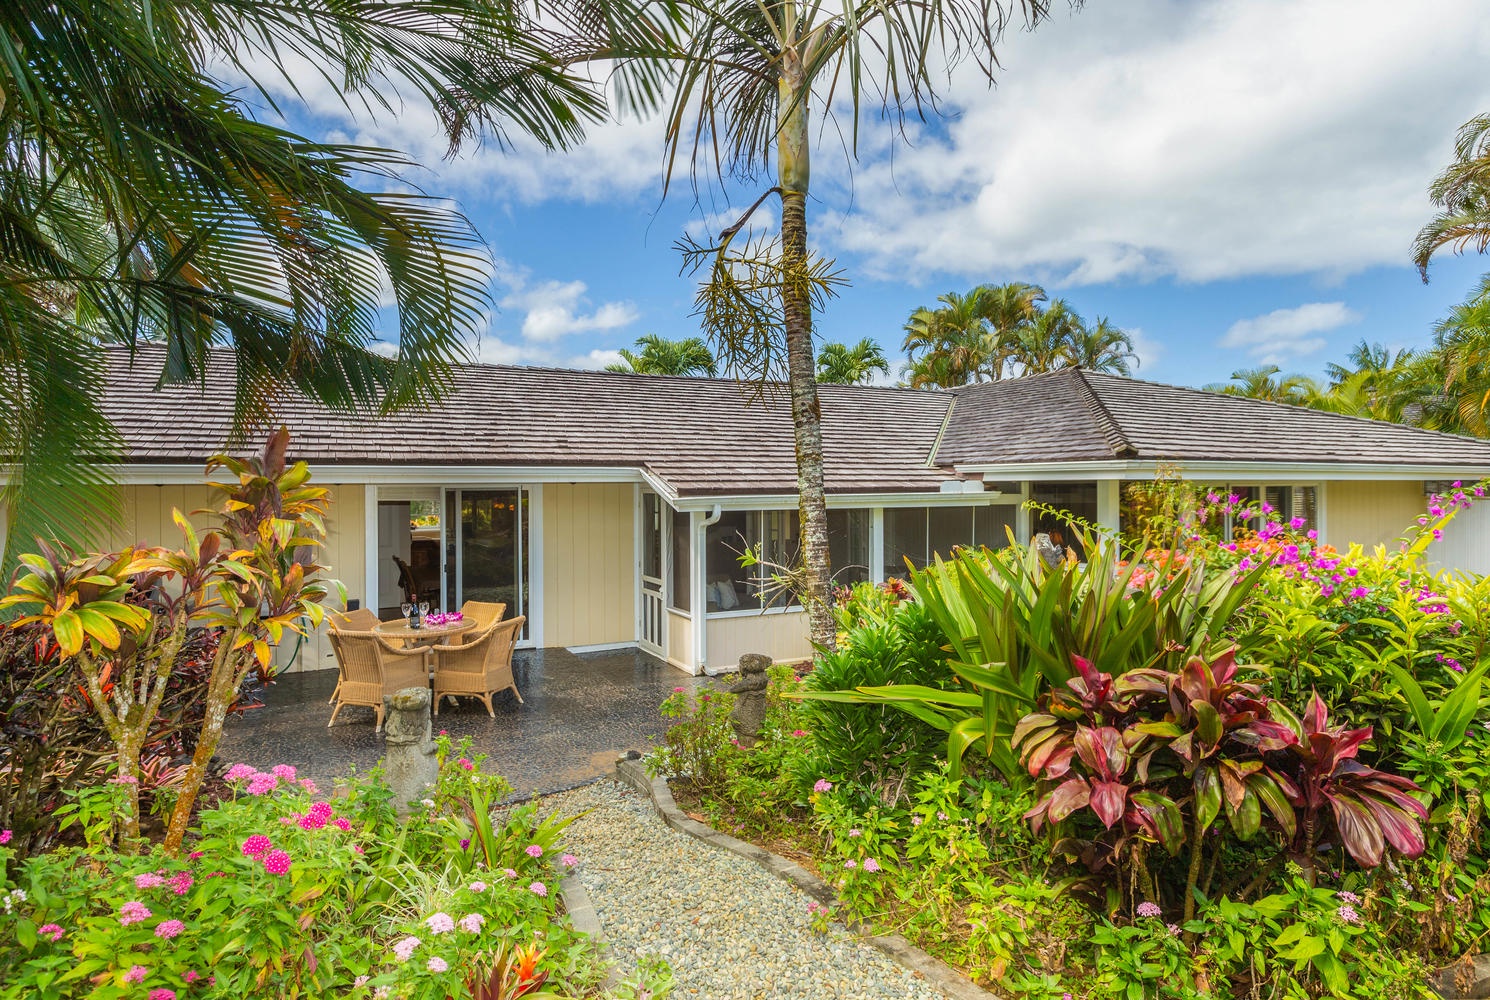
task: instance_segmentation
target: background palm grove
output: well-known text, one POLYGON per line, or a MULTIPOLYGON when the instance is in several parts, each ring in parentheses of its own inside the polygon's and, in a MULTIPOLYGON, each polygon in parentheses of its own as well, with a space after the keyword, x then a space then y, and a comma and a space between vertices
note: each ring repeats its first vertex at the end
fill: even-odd
MULTIPOLYGON (((764 738, 745 748, 728 725, 729 695, 679 692, 662 707, 675 724, 649 762, 718 823, 792 849, 834 881, 839 903, 802 916, 825 934, 841 918, 905 933, 983 985, 1030 997, 1400 997, 1470 978, 1490 928, 1490 847, 1486 840, 1490 594, 1483 579, 1436 574, 1423 554, 1446 522, 1484 497, 1486 485, 1459 481, 1435 496, 1397 549, 1335 551, 1266 505, 1170 477, 1129 488, 1123 538, 1070 523, 1087 563, 1011 547, 955 551, 901 583, 831 592, 818 383, 901 382, 945 388, 1069 368, 1141 374, 1141 317, 1086 316, 1035 273, 945 293, 903 319, 898 359, 874 336, 827 341, 820 323, 855 275, 825 254, 812 159, 823 175, 945 127, 954 81, 990 84, 1012 32, 1047 31, 1059 10, 1042 0, 869 0, 826 7, 797 0, 568 0, 538 5, 479 1, 12 0, 0 10, 0 382, 9 619, 0 651, 0 997, 373 996, 663 995, 666 976, 606 987, 603 956, 569 922, 546 887, 564 874, 563 821, 532 806, 493 813, 511 790, 469 748, 441 739, 439 784, 409 821, 377 773, 323 791, 288 768, 216 767, 217 740, 248 684, 270 674, 274 645, 314 628, 339 596, 319 559, 330 501, 274 419, 285 399, 306 396, 347 413, 396 412, 438 400, 492 323, 494 254, 445 192, 417 190, 408 154, 294 127, 297 99, 329 90, 344 112, 373 120, 428 115, 451 158, 485 146, 535 156, 576 148, 614 117, 660 123, 658 193, 728 203, 676 240, 698 332, 645 335, 610 359, 621 372, 734 379, 764 406, 779 383, 796 433, 801 564, 778 569, 805 602, 819 655, 809 669, 775 668, 764 738), (218 494, 210 529, 179 519, 180 545, 87 551, 120 502, 108 471, 125 456, 97 398, 106 346, 165 345, 159 385, 200 380, 213 351, 231 351, 237 374, 233 438, 207 468, 218 494), (447 936, 408 962, 426 932, 447 936)), ((1269 364, 1239 369, 1219 391, 1490 437, 1490 277, 1416 348, 1363 341, 1318 381, 1269 364)), ((1425 278, 1438 255, 1490 247, 1490 117, 1460 129, 1408 257, 1425 278)))

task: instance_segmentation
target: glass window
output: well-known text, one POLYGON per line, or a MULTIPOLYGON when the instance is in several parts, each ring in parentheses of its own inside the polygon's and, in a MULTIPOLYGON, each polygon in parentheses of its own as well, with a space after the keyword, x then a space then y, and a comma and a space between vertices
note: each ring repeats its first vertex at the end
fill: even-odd
POLYGON ((763 563, 752 571, 758 575, 756 586, 759 602, 775 607, 784 607, 795 603, 794 595, 772 584, 771 577, 785 568, 795 567, 801 559, 800 532, 800 514, 795 510, 760 511, 758 535, 754 546, 763 563))
POLYGON ((1004 504, 976 508, 976 512, 972 540, 974 545, 996 550, 1007 547, 1012 533, 1016 528, 1017 506, 1004 504))
POLYGON ((1274 509, 1274 513, 1267 516, 1290 528, 1290 522, 1297 519, 1302 521, 1302 525, 1296 530, 1304 531, 1317 529, 1317 502, 1315 488, 1310 486, 1267 486, 1262 488, 1265 502, 1274 509))
MULTIPOLYGON (((1031 498, 1036 502, 1053 507, 1091 525, 1097 525, 1097 484, 1093 482, 1031 483, 1031 498)), ((1032 533, 1060 533, 1063 544, 1075 550, 1078 559, 1084 561, 1086 556, 1078 540, 1065 521, 1053 515, 1040 511, 1035 511, 1032 533)))
POLYGON ((908 577, 907 559, 915 568, 926 564, 927 542, 927 530, 926 507, 909 508, 888 508, 884 510, 883 526, 884 579, 908 577))
POLYGON ((835 585, 843 586, 870 580, 870 551, 872 523, 872 511, 865 509, 833 509, 828 511, 828 534, 830 561, 835 585))
POLYGON ((691 540, 690 515, 687 511, 672 511, 672 538, 671 551, 672 559, 669 586, 669 607, 686 613, 691 610, 691 540))
POLYGON ((929 550, 927 558, 929 563, 935 555, 945 559, 951 556, 955 547, 965 547, 973 543, 975 509, 971 507, 933 507, 927 509, 929 550))
POLYGON ((758 520, 758 513, 751 511, 725 511, 715 524, 709 525, 706 530, 706 598, 708 611, 727 611, 760 607, 758 590, 753 584, 751 570, 741 566, 739 557, 752 545, 758 532, 751 522, 758 520))

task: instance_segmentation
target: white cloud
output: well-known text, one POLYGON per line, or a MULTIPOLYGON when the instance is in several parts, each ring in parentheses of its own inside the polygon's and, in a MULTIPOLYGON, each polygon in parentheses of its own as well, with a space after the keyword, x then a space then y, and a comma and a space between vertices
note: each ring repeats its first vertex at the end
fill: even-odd
POLYGON ((1326 345, 1324 337, 1313 336, 1360 320, 1360 315, 1338 302, 1309 303, 1290 309, 1278 309, 1264 315, 1236 321, 1217 343, 1222 347, 1247 351, 1258 363, 1284 366, 1288 361, 1316 352, 1326 345))
MULTIPOLYGON (((1427 184, 1449 159, 1457 126, 1490 104, 1490 79, 1483 74, 1483 54, 1490 45, 1490 21, 1475 0, 1444 0, 1430 16, 1392 0, 1212 0, 1134 0, 1093 5, 1006 40, 998 89, 989 92, 967 66, 955 70, 949 92, 962 114, 944 127, 918 129, 892 159, 880 128, 852 178, 854 205, 823 220, 839 246, 863 254, 877 275, 917 281, 940 272, 984 280, 1034 277, 1057 285, 1172 276, 1198 282, 1249 275, 1312 273, 1332 277, 1380 264, 1405 264, 1412 235, 1428 216, 1427 184)), ((848 183, 826 155, 826 169, 814 173, 846 192, 848 183)))
POLYGON ((507 285, 508 290, 498 302, 503 310, 520 311, 523 315, 520 334, 525 341, 548 344, 577 333, 614 330, 630 325, 641 315, 630 301, 610 301, 590 311, 586 283, 578 280, 563 281, 547 280, 533 284, 527 270, 504 268, 499 271, 498 281, 507 285))
POLYGON ((1151 372, 1163 357, 1165 352, 1164 345, 1156 339, 1147 336, 1141 328, 1126 328, 1125 331, 1132 340, 1134 351, 1138 358, 1134 374, 1142 378, 1146 370, 1151 372))
POLYGON ((622 361, 622 357, 618 350, 604 349, 593 349, 584 355, 572 359, 570 367, 595 370, 602 369, 622 361))

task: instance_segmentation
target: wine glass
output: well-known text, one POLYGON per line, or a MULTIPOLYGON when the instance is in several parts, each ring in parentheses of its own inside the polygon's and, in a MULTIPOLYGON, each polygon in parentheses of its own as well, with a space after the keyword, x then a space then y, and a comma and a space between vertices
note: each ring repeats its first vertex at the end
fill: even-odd
POLYGON ((415 605, 408 601, 401 602, 400 609, 403 616, 407 619, 409 619, 413 612, 415 605))
POLYGON ((419 609, 421 617, 428 615, 430 607, 430 602, 426 601, 421 601, 419 604, 419 609))

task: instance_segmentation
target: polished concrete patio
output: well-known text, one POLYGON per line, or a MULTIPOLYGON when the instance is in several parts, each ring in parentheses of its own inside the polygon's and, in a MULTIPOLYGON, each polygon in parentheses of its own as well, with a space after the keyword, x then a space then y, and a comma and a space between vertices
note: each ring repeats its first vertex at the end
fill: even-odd
MULTIPOLYGON (((474 698, 442 706, 435 726, 456 738, 471 736, 476 751, 490 755, 486 767, 505 776, 519 794, 556 791, 612 771, 616 757, 628 750, 646 751, 666 727, 657 707, 678 685, 691 688, 704 678, 693 678, 655 658, 635 650, 575 654, 563 649, 519 650, 514 657, 514 673, 524 704, 505 692, 494 699, 495 719, 474 698)), ((263 693, 265 705, 228 720, 217 759, 225 763, 245 762, 264 769, 279 763, 293 764, 301 774, 327 785, 354 765, 361 771, 375 765, 383 751, 383 736, 375 733, 372 709, 343 708, 334 727, 327 729, 337 671, 322 670, 282 676, 263 693)))

